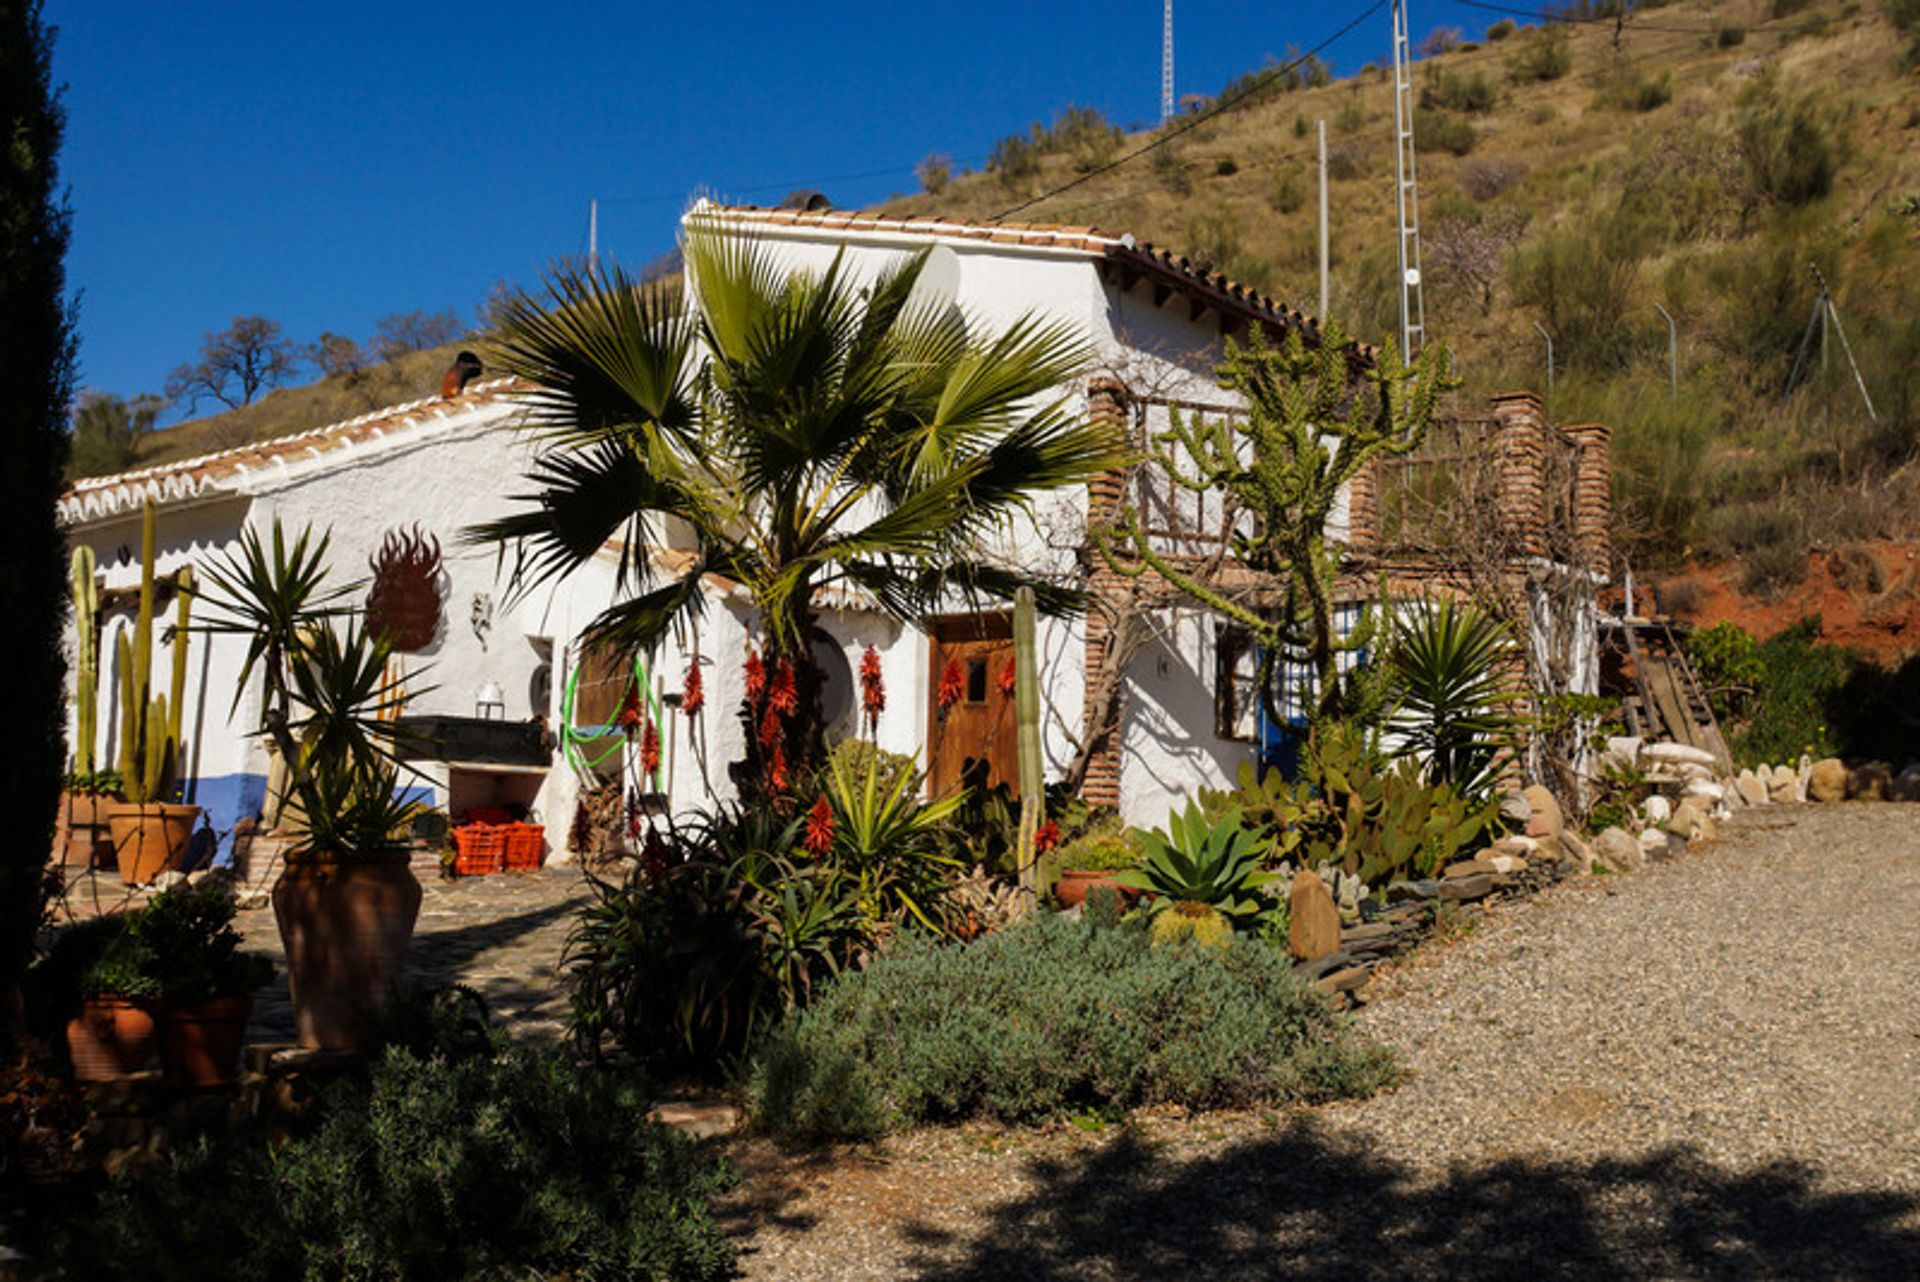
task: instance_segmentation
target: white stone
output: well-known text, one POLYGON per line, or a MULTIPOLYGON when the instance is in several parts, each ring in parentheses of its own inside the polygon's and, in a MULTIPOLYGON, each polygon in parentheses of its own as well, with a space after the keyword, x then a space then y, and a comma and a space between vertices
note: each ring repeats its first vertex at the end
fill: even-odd
POLYGON ((1718 803, 1726 797, 1726 789, 1722 784, 1709 780, 1694 780, 1685 787, 1685 795, 1692 797, 1703 797, 1718 803))
POLYGON ((1656 793, 1649 796, 1642 805, 1642 813, 1650 825, 1657 826, 1670 818, 1673 812, 1671 803, 1665 795, 1656 793))
POLYGON ((1497 854, 1482 857, 1497 873, 1511 873, 1522 870, 1526 867, 1525 861, 1515 856, 1504 854, 1497 854))
POLYGON ((1649 759, 1663 764, 1684 765, 1689 764, 1703 766, 1711 770, 1715 764, 1715 757, 1706 750, 1678 743, 1663 742, 1649 745, 1643 750, 1649 759))
POLYGON ((1642 831, 1637 839, 1642 851, 1650 855, 1664 854, 1667 847, 1667 834, 1656 828, 1649 828, 1642 831))
POLYGON ((1641 843, 1623 829, 1610 827, 1601 832, 1595 840, 1595 854, 1600 861, 1615 872, 1632 872, 1640 870, 1644 866, 1645 852, 1641 843))
POLYGON ((1613 736, 1607 738, 1602 756, 1603 765, 1622 770, 1637 769, 1643 741, 1639 736, 1613 736))

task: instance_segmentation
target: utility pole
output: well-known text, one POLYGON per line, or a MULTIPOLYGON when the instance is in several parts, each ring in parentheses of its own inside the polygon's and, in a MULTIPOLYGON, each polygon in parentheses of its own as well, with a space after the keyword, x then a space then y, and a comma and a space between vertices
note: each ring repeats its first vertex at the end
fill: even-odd
POLYGON ((1400 301, 1401 352, 1403 359, 1412 360, 1424 340, 1424 302, 1421 281, 1418 227, 1418 207, 1413 126, 1414 101, 1410 71, 1411 57, 1406 0, 1394 0, 1392 7, 1394 104, 1396 140, 1395 170, 1400 301))
POLYGON ((1319 262, 1319 321, 1323 328, 1327 324, 1330 308, 1329 265, 1329 194, 1327 164, 1327 139, 1325 121, 1318 121, 1318 175, 1319 179, 1318 198, 1319 262))
POLYGON ((1161 72, 1161 122, 1163 126, 1174 118, 1176 108, 1174 89, 1174 33, 1173 0, 1164 0, 1163 13, 1163 52, 1161 72))
POLYGON ((1550 399, 1553 390, 1554 382, 1554 358, 1553 341, 1550 333, 1536 321, 1533 324, 1536 331, 1540 333, 1546 344, 1546 356, 1547 390, 1550 399))
POLYGON ((1677 399, 1677 327, 1673 318, 1664 306, 1656 302, 1653 305, 1664 318, 1669 329, 1670 343, 1670 397, 1677 399))
POLYGON ((589 266, 590 272, 597 270, 597 210, 598 202, 595 198, 590 200, 589 221, 589 266))

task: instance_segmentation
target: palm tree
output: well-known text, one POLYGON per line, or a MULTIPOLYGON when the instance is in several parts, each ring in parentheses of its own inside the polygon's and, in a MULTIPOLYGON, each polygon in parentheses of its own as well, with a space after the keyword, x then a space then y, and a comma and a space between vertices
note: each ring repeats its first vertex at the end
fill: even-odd
POLYGON ((571 573, 613 540, 621 542, 623 599, 596 619, 586 639, 627 652, 655 647, 675 619, 699 611, 706 574, 741 584, 756 604, 766 680, 747 708, 749 755, 734 771, 744 790, 777 792, 786 766, 815 766, 822 754, 818 672, 812 659, 816 593, 832 584, 862 589, 887 612, 911 625, 945 602, 1008 597, 1024 583, 1054 612, 1075 608, 1078 595, 991 560, 987 547, 1043 492, 1085 483, 1122 460, 1114 435, 1077 415, 1066 385, 1082 371, 1091 349, 1067 327, 1026 317, 999 333, 983 334, 953 305, 915 296, 926 253, 904 256, 867 283, 854 279, 838 254, 823 273, 783 272, 760 241, 695 219, 683 238, 690 289, 671 281, 642 284, 621 270, 557 272, 540 298, 520 293, 505 302, 492 364, 536 385, 525 399, 535 426, 553 445, 530 472, 529 507, 472 530, 474 538, 513 546, 516 590, 571 573), (652 556, 670 537, 689 555, 663 574, 652 556))

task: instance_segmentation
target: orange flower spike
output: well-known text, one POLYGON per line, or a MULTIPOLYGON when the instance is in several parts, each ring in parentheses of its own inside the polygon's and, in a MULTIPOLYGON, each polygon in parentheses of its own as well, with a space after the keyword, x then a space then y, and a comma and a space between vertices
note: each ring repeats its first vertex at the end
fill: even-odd
POLYGON ((939 707, 944 710, 952 708, 960 702, 964 691, 964 678, 959 661, 955 658, 949 660, 942 674, 936 696, 939 707))
POLYGON ((885 707, 886 696, 880 658, 875 647, 869 645, 865 649, 862 657, 859 676, 862 693, 862 709, 870 720, 876 720, 885 707))
POLYGON ((618 724, 624 728, 630 728, 641 723, 644 718, 638 685, 636 681, 627 686, 617 720, 618 724))
POLYGON ((643 733, 640 754, 640 761, 643 774, 652 775, 659 770, 661 758, 659 730, 657 724, 649 721, 646 725, 643 733))
POLYGON ((1049 819, 1037 829, 1034 838, 1034 848, 1036 853, 1045 854, 1055 849, 1060 845, 1062 834, 1056 821, 1049 819))
POLYGON ((777 742, 772 747, 768 762, 768 780, 773 792, 783 792, 786 788, 788 780, 788 768, 783 745, 777 742))
POLYGON ((747 700, 751 703, 758 701, 765 687, 765 667, 760 655, 750 651, 745 662, 744 671, 745 692, 747 700))
POLYGON ((1004 698, 1010 699, 1015 695, 1017 687, 1017 665, 1014 657, 1009 655, 997 679, 997 688, 1000 695, 1004 698))
POLYGON ((825 855, 831 848, 833 837, 833 811, 827 798, 822 794, 809 812, 806 825, 804 844, 807 850, 816 855, 825 855))
POLYGON ((704 705, 704 690, 702 673, 697 660, 689 665, 684 682, 681 709, 684 714, 690 718, 697 716, 704 705))
POLYGON ((767 701, 770 709, 776 709, 783 714, 792 714, 798 707, 797 685, 792 664, 783 657, 776 666, 768 690, 767 701))
POLYGON ((760 745, 764 748, 770 747, 777 743, 781 734, 781 719, 777 709, 769 705, 761 719, 757 732, 760 745))

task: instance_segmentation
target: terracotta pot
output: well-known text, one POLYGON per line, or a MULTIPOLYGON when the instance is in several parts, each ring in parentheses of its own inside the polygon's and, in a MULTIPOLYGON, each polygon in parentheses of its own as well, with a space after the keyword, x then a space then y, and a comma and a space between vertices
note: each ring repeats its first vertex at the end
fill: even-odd
POLYGON ((1125 903, 1130 903, 1137 898, 1139 892, 1118 882, 1110 870, 1063 870, 1055 887, 1054 894, 1063 907, 1069 908, 1083 904, 1089 888, 1095 885, 1107 885, 1112 887, 1125 903))
POLYGON ((57 860, 67 866, 84 868, 110 865, 113 861, 113 843, 104 813, 105 806, 119 804, 113 797, 63 792, 56 825, 55 853, 57 860))
POLYGON ((180 1089, 206 1089, 232 1086, 238 1081, 240 1057, 253 1004, 250 993, 214 998, 194 1003, 165 1003, 161 1013, 162 1059, 167 1085, 180 1089))
POLYGON ((304 1047, 324 1049, 354 1049, 364 1042, 402 973, 422 898, 421 886, 408 867, 409 851, 400 848, 377 860, 337 861, 309 858, 290 861, 272 889, 272 902, 285 950, 298 1039, 304 1047))
POLYGON ((162 803, 134 803, 108 802, 102 808, 110 830, 121 879, 127 885, 145 885, 167 869, 177 868, 185 853, 201 810, 199 806, 162 803))
POLYGON ((156 1022, 151 1008, 143 1003, 120 997, 96 996, 83 999, 81 1013, 69 1022, 67 1033, 69 1054, 76 1077, 83 1082, 109 1082, 123 1080, 143 1070, 154 1053, 156 1022))

